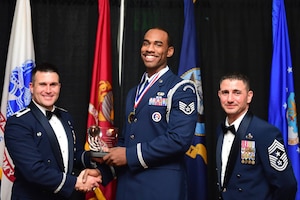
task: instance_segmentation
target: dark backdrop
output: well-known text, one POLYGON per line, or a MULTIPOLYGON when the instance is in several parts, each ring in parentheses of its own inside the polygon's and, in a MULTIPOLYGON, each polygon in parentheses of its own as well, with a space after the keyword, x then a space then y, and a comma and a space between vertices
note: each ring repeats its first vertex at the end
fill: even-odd
MULTIPOLYGON (((247 74, 252 81, 252 88, 254 92, 254 98, 251 108, 254 113, 267 121, 268 113, 269 82, 272 52, 272 0, 197 0, 195 4, 196 25, 200 51, 201 71, 203 84, 205 117, 207 139, 209 190, 209 199, 215 199, 214 187, 215 183, 215 127, 224 117, 217 98, 218 82, 219 78, 227 72, 238 71, 247 74)), ((95 36, 97 25, 97 0, 31 0, 34 42, 37 62, 47 61, 56 64, 61 72, 62 88, 60 99, 58 105, 66 108, 74 116, 78 137, 83 141, 86 133, 86 122, 89 98, 91 74, 93 63, 95 36)), ((116 0, 111 0, 111 19, 113 66, 113 82, 115 109, 115 125, 122 128, 124 105, 124 100, 129 89, 136 84, 144 70, 139 54, 140 47, 144 32, 152 26, 160 26, 168 29, 173 39, 175 47, 175 54, 169 61, 170 68, 176 73, 178 67, 183 27, 183 0, 126 0, 125 32, 123 45, 122 80, 119 79, 117 40, 118 34, 120 1, 116 0)), ((300 93, 300 33, 300 0, 286 0, 285 2, 290 38, 296 95, 296 104, 300 106, 300 101, 297 97, 300 93)), ((0 0, 0 89, 2 95, 2 87, 5 69, 7 52, 15 0, 0 0)))

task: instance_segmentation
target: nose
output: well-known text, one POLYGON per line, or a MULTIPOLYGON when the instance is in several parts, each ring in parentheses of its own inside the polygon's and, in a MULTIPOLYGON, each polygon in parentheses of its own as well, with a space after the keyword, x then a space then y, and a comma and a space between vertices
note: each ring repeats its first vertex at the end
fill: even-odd
POLYGON ((51 85, 49 85, 51 84, 47 85, 45 89, 47 93, 51 92, 51 85))
POLYGON ((229 93, 227 97, 227 101, 230 102, 234 101, 233 100, 233 94, 231 93, 229 93))
POLYGON ((153 44, 149 44, 146 48, 148 49, 145 49, 149 52, 153 52, 154 50, 154 45, 153 44))

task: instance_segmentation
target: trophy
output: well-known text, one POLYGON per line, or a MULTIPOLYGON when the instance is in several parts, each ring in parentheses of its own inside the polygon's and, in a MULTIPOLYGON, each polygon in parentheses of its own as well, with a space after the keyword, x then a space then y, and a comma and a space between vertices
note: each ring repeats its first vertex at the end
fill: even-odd
POLYGON ((94 157, 102 157, 106 155, 109 148, 113 147, 116 145, 117 139, 118 129, 114 127, 100 127, 96 125, 93 125, 88 128, 87 133, 88 131, 88 142, 91 152, 91 156, 94 157))

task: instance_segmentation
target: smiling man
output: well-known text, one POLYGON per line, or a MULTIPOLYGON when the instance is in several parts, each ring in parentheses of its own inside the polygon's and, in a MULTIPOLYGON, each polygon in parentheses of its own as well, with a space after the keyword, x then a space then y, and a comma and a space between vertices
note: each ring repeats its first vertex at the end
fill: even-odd
POLYGON ((249 109, 253 96, 253 92, 250 87, 250 82, 247 76, 237 73, 231 73, 220 78, 220 87, 218 94, 221 106, 227 115, 223 123, 218 126, 217 133, 219 135, 216 150, 216 157, 218 181, 219 199, 228 200, 242 199, 247 200, 259 199, 264 200, 294 200, 297 189, 297 183, 285 148, 283 142, 282 134, 277 128, 265 121, 252 114, 249 109))
POLYGON ((83 151, 83 144, 76 140, 72 117, 66 110, 59 108, 54 105, 59 97, 61 87, 58 70, 54 65, 47 63, 43 63, 37 65, 32 72, 32 81, 30 84, 30 89, 32 96, 32 100, 29 106, 8 118, 5 128, 4 138, 9 153, 15 165, 15 179, 12 190, 12 200, 23 199, 40 200, 38 199, 49 200, 79 199, 82 194, 75 190, 86 191, 98 186, 101 181, 101 177, 98 170, 94 169, 87 169, 83 170, 84 167, 93 167, 91 162, 89 152, 83 151), (84 174, 88 174, 85 184, 83 177, 84 174))
POLYGON ((118 147, 110 149, 108 154, 103 159, 107 165, 115 166, 117 173, 118 182, 117 191, 117 200, 159 200, 164 199, 181 200, 185 200, 187 196, 187 190, 186 173, 184 165, 184 156, 190 145, 194 132, 197 119, 197 100, 195 87, 192 82, 184 80, 173 74, 167 65, 167 59, 173 55, 174 51, 169 35, 165 30, 158 28, 152 28, 146 32, 141 48, 141 57, 147 70, 142 77, 140 84, 129 91, 126 102, 125 121, 122 133, 118 139, 118 147))

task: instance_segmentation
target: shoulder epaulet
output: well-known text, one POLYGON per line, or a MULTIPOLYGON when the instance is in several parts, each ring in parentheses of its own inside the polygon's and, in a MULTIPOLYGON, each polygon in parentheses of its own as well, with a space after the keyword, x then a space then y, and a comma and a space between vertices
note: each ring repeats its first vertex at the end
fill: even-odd
POLYGON ((16 117, 19 117, 25 114, 31 110, 31 109, 27 107, 28 108, 23 109, 19 111, 14 114, 16 117))
POLYGON ((56 107, 56 109, 59 109, 60 111, 69 112, 67 110, 60 107, 56 107))

